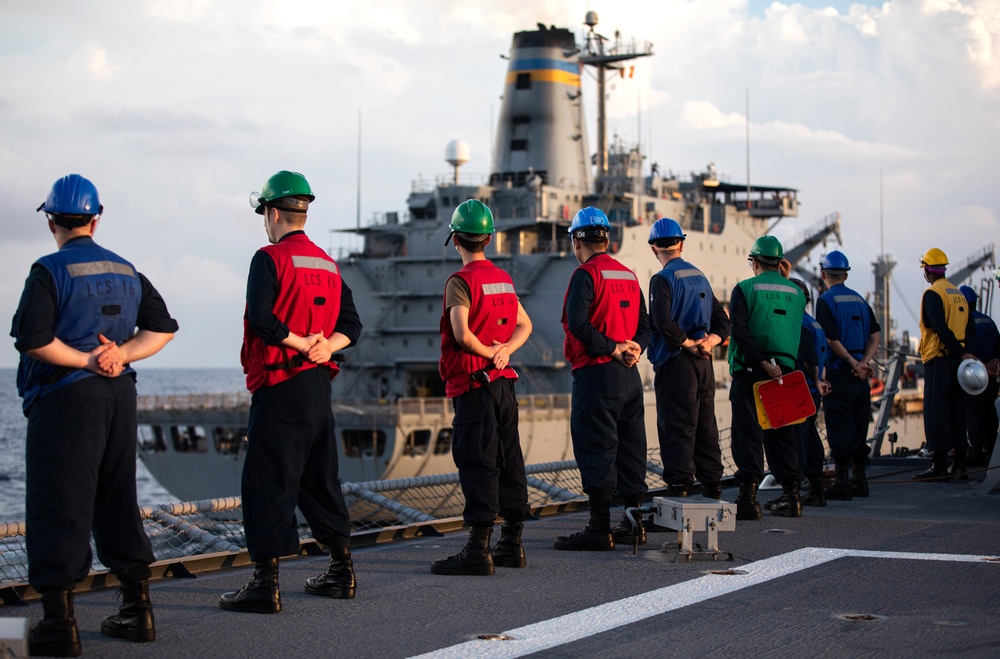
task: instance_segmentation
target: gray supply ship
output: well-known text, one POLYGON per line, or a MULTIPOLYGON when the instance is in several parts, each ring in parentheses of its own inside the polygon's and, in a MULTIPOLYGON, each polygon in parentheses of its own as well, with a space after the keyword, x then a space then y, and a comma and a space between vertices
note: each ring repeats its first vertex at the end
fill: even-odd
MULTIPOLYGON (((453 472, 450 442, 452 411, 438 373, 443 288, 448 277, 462 266, 456 251, 444 245, 453 209, 467 199, 480 199, 492 209, 497 230, 486 256, 509 273, 535 329, 528 343, 512 357, 519 376, 520 435, 527 463, 572 460, 569 426, 571 371, 563 356, 562 304, 571 273, 577 266, 566 230, 578 209, 592 205, 605 211, 612 225, 610 253, 636 272, 644 288, 660 266, 646 244, 650 225, 662 216, 676 219, 686 232, 685 255, 709 277, 718 298, 726 304, 734 284, 750 275, 745 258, 754 239, 768 231, 773 220, 799 215, 797 190, 789 187, 736 184, 720 180, 714 165, 686 176, 663 171, 635 146, 608 137, 604 105, 608 78, 618 75, 625 62, 652 55, 652 45, 598 35, 596 14, 590 11, 582 44, 569 29, 542 26, 513 35, 489 178, 476 183, 463 179, 459 169, 469 159, 468 146, 457 140, 448 145, 445 157, 455 170, 435 183, 415 183, 405 214, 385 213, 369 224, 341 232, 361 249, 333 251, 366 327, 356 347, 346 352, 340 375, 333 382, 342 481, 355 482, 453 472), (597 148, 594 156, 588 144, 580 77, 593 74, 597 82, 597 148)), ((155 478, 176 496, 188 500, 239 494, 248 398, 234 395, 142 400, 139 454, 155 478)), ((786 256, 795 264, 830 235, 839 238, 839 216, 834 213, 819 221, 796 246, 786 245, 786 256)), ((652 368, 644 358, 640 366, 647 391, 647 441, 656 447, 652 368)), ((727 390, 720 389, 716 408, 720 430, 730 427, 727 390)), ((720 388, 728 379, 724 345, 714 355, 720 388)), ((723 431, 724 450, 728 455, 728 430, 723 431)))

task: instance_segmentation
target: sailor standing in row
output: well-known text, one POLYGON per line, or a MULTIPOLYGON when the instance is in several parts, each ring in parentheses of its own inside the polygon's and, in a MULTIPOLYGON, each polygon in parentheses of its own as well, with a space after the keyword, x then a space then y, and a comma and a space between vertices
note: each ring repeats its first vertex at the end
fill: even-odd
MULTIPOLYGON (((800 469, 809 485, 808 493, 801 496, 802 504, 806 506, 823 507, 826 503, 822 482, 825 451, 823 443, 818 431, 817 420, 822 398, 830 394, 831 386, 827 379, 827 369, 829 346, 824 330, 818 321, 807 312, 804 311, 800 335, 800 346, 795 367, 805 374, 816 412, 802 423, 794 426, 798 445, 800 469)), ((805 296, 807 304, 812 299, 807 284, 801 279, 793 278, 789 280, 798 286, 805 296)))
POLYGON ((827 254, 821 261, 821 276, 828 289, 820 296, 816 306, 817 318, 823 329, 831 350, 828 373, 831 391, 823 400, 829 447, 836 466, 836 482, 824 492, 827 500, 851 500, 853 496, 867 497, 869 493, 865 470, 869 451, 866 441, 870 415, 872 360, 880 342, 881 329, 871 308, 862 296, 845 285, 850 267, 848 259, 842 252, 835 250, 827 254))
POLYGON ((581 265, 573 272, 565 298, 562 319, 565 335, 564 354, 572 369, 571 437, 584 491, 590 497, 590 521, 585 529, 572 535, 557 537, 553 543, 557 550, 611 551, 615 546, 610 520, 610 506, 617 492, 627 507, 639 506, 646 491, 646 444, 642 382, 635 365, 649 341, 650 329, 644 299, 635 273, 608 254, 610 224, 603 211, 587 206, 576 214, 569 229, 575 256, 581 265))
POLYGON ((971 447, 967 459, 967 465, 971 467, 988 466, 996 441, 999 423, 996 407, 997 396, 1000 384, 997 379, 998 367, 1000 363, 1000 334, 993 319, 975 308, 978 295, 971 287, 963 285, 959 290, 967 300, 976 330, 976 357, 985 364, 990 375, 985 391, 978 395, 966 395, 966 410, 968 418, 968 436, 971 447))
POLYGON ((654 369, 658 438, 668 496, 688 497, 691 482, 696 478, 701 483, 703 496, 720 499, 723 468, 715 410, 715 380, 710 351, 729 337, 731 324, 723 306, 714 295, 710 282, 702 272, 682 257, 686 237, 676 220, 664 217, 653 224, 649 237, 652 252, 663 268, 649 280, 649 314, 653 331, 648 354, 654 369))
POLYGON ((441 323, 440 373, 454 408, 452 451, 465 500, 463 519, 471 529, 468 543, 458 554, 432 563, 431 572, 444 575, 493 575, 495 566, 519 568, 527 565, 521 540, 524 519, 529 509, 525 469, 518 428, 519 417, 514 385, 517 375, 509 364, 511 355, 527 341, 532 329, 531 321, 519 301, 510 276, 487 259, 483 251, 491 241, 495 226, 490 208, 476 199, 461 203, 453 213, 449 237, 462 259, 463 267, 447 280, 441 323), (497 514, 504 518, 500 538, 491 554, 490 539, 497 514))
POLYGON ((920 312, 920 352, 925 371, 924 400, 924 420, 926 444, 933 453, 933 464, 929 469, 913 476, 913 480, 948 480, 947 458, 949 450, 954 450, 953 472, 960 473, 966 472, 966 450, 967 444, 964 393, 957 380, 958 366, 963 359, 974 358, 975 342, 975 326, 968 302, 962 294, 945 276, 948 260, 946 254, 938 248, 930 248, 921 260, 925 280, 931 285, 923 294, 920 312))
POLYGON ((102 634, 141 643, 155 640, 155 626, 147 585, 154 556, 138 511, 135 476, 137 433, 135 372, 130 365, 158 353, 179 329, 155 287, 125 259, 93 242, 102 210, 96 187, 87 179, 73 173, 56 181, 41 209, 59 250, 34 262, 26 282, 10 332, 21 355, 16 382, 28 420, 26 440, 26 544, 30 585, 43 596, 44 619, 30 631, 30 654, 67 657, 81 655, 82 647, 74 615, 73 589, 91 570, 90 536, 93 531, 98 558, 121 582, 122 605, 118 614, 106 618, 101 625, 102 634))
POLYGON ((344 599, 354 598, 356 585, 350 551, 350 520, 338 477, 338 456, 331 402, 331 380, 339 370, 331 355, 355 343, 362 328, 349 287, 342 280, 336 263, 304 234, 308 206, 315 198, 306 179, 299 173, 282 171, 267 179, 255 210, 262 217, 270 244, 257 251, 250 265, 241 359, 252 396, 247 429, 248 444, 241 485, 247 549, 256 566, 250 582, 239 591, 222 594, 220 608, 238 612, 273 613, 281 610, 278 576, 278 558, 297 553, 299 546, 296 504, 306 518, 315 539, 329 550, 331 560, 326 573, 306 581, 305 589, 309 594, 344 599))
POLYGON ((755 240, 748 257, 755 276, 736 285, 731 296, 732 335, 729 353, 730 372, 733 378, 730 391, 732 410, 732 439, 731 448, 740 487, 737 503, 737 520, 759 520, 763 516, 756 496, 757 488, 763 477, 765 452, 771 471, 782 487, 782 496, 769 507, 772 514, 793 517, 801 516, 799 485, 801 474, 798 463, 798 451, 793 426, 763 430, 757 418, 754 384, 781 377, 795 369, 805 302, 802 292, 778 272, 783 255, 781 243, 774 236, 766 235, 755 240))

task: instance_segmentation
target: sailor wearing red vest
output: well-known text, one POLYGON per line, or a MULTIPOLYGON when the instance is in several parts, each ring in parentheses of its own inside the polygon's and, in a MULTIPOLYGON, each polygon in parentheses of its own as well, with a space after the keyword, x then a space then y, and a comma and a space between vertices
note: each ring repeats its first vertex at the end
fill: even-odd
POLYGON ((454 406, 452 450, 466 502, 463 515, 465 523, 471 527, 468 543, 458 554, 432 563, 431 572, 444 575, 493 575, 495 566, 520 568, 526 565, 521 539, 524 518, 529 509, 525 469, 518 431, 519 416, 514 386, 517 375, 509 363, 511 355, 527 341, 532 329, 531 321, 518 299, 510 276, 485 258, 484 249, 490 244, 494 226, 491 210, 477 199, 461 203, 453 213, 447 244, 453 240, 464 266, 447 280, 441 322, 441 344, 440 373, 454 406), (504 519, 499 540, 491 553, 489 545, 494 522, 499 513, 504 519))
POLYGON ((583 488, 590 498, 590 520, 584 531, 556 538, 554 548, 562 550, 612 550, 615 546, 610 523, 611 501, 617 493, 627 507, 639 506, 646 491, 646 443, 642 384, 638 371, 633 367, 648 344, 651 332, 643 294, 635 273, 607 254, 610 224, 604 212, 588 206, 577 213, 569 229, 576 258, 581 264, 573 274, 565 297, 562 320, 565 333, 564 352, 573 369, 571 431, 575 457, 581 474, 583 488))
POLYGON ((306 179, 299 173, 282 171, 269 178, 257 200, 256 212, 262 215, 270 244, 254 254, 249 273, 241 359, 252 396, 247 429, 248 444, 242 479, 244 525, 249 555, 256 562, 252 579, 243 589, 220 596, 220 607, 231 611, 273 613, 281 610, 278 582, 278 558, 298 551, 297 504, 317 541, 329 548, 331 560, 327 573, 306 580, 307 593, 342 599, 355 597, 355 581, 350 553, 350 521, 338 477, 338 458, 331 402, 331 380, 339 370, 331 358, 334 352, 355 344, 362 328, 349 287, 341 280, 337 264, 304 234, 307 208, 314 197, 306 179))

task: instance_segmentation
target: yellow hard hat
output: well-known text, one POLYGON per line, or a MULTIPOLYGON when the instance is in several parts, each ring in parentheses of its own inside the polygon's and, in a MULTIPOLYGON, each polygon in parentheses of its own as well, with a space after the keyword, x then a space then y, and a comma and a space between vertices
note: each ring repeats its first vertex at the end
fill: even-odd
POLYGON ((941 249, 935 248, 930 248, 924 255, 921 260, 921 266, 944 267, 948 265, 948 259, 945 253, 941 249))

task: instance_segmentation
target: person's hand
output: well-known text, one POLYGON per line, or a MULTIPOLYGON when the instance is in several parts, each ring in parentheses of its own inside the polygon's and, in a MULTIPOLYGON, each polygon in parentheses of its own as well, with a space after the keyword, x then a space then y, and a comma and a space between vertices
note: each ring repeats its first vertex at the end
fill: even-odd
POLYGON ((711 359, 713 345, 709 335, 695 341, 696 347, 696 355, 704 359, 711 359))
POLYGON ((987 370, 990 375, 995 377, 1000 371, 1000 359, 995 358, 987 364, 987 370))
POLYGON ((304 337, 309 344, 309 348, 304 354, 310 362, 317 364, 321 364, 329 362, 333 353, 333 349, 326 336, 321 333, 316 333, 304 337))
POLYGON ((782 378, 783 374, 780 367, 770 361, 762 361, 760 364, 767 375, 774 380, 778 380, 782 378))
POLYGON ((641 355, 641 348, 636 342, 629 340, 617 343, 615 352, 612 355, 613 358, 619 361, 627 367, 632 367, 637 363, 641 355))
POLYGON ((510 354, 508 344, 493 340, 493 346, 494 352, 492 358, 493 365, 497 370, 501 370, 509 366, 510 354))
POLYGON ((817 392, 822 396, 826 396, 833 390, 829 382, 825 380, 822 380, 817 383, 817 392))
POLYGON ((115 342, 109 340, 102 333, 97 336, 101 344, 88 353, 88 363, 86 369, 106 377, 116 377, 121 374, 124 369, 124 357, 120 349, 115 342))
POLYGON ((867 361, 858 361, 852 368, 852 372, 853 376, 859 379, 867 381, 874 376, 874 370, 867 361))

